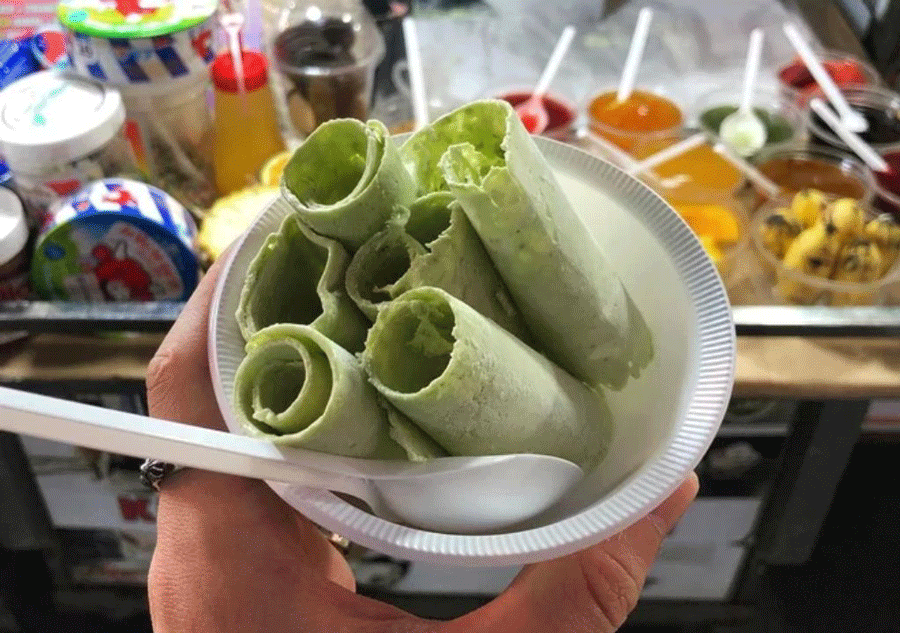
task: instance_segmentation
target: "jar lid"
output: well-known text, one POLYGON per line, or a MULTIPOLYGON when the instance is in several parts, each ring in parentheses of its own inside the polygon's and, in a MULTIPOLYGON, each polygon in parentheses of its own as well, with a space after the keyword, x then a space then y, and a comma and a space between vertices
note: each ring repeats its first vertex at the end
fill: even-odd
POLYGON ((118 131, 124 122, 125 113, 120 92, 106 86, 83 79, 66 76, 53 71, 43 71, 21 79, 0 92, 0 149, 12 171, 40 172, 50 165, 73 162, 102 148, 118 131))
MULTIPOLYGON (((249 91, 256 90, 267 84, 267 60, 263 54, 255 51, 242 51, 242 56, 245 88, 249 91)), ((217 57, 213 64, 211 73, 214 85, 219 90, 224 92, 235 93, 239 90, 236 71, 230 53, 223 53, 217 57)))
POLYGON ((63 25, 75 32, 101 38, 151 38, 190 29, 203 23, 215 15, 217 0, 118 0, 105 6, 96 0, 60 0, 57 9, 57 16, 63 25))
POLYGON ((29 236, 26 218, 22 203, 16 195, 10 190, 0 187, 0 265, 5 264, 18 255, 26 245, 29 236))

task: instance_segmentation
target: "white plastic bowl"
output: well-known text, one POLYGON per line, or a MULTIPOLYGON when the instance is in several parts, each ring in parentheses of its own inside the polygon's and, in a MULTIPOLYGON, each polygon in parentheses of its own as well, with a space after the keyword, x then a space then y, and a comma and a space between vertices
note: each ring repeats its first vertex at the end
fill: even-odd
MULTIPOLYGON (((607 397, 617 425, 614 441, 604 462, 551 509, 510 531, 481 535, 455 535, 430 532, 385 521, 353 506, 329 491, 272 483, 272 488, 292 506, 318 524, 364 546, 401 558, 442 564, 495 567, 528 564, 567 555, 607 539, 640 519, 666 499, 698 464, 716 434, 728 404, 733 383, 735 356, 735 332, 727 296, 716 269, 687 225, 658 195, 614 166, 573 147, 540 137, 535 139, 588 230, 596 238, 644 316, 654 336, 655 358, 644 374, 620 392, 610 392, 607 397)), ((234 317, 246 269, 265 239, 292 210, 281 198, 264 211, 234 249, 220 279, 211 310, 209 348, 212 376, 219 405, 230 430, 242 432, 231 408, 234 373, 244 354, 244 345, 234 317)))

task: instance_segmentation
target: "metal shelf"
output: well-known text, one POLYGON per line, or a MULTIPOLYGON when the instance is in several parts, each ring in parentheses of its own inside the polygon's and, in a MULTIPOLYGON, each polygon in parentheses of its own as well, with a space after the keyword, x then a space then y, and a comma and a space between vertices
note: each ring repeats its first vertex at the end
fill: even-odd
POLYGON ((737 334, 743 336, 798 336, 821 337, 892 337, 900 335, 900 307, 809 307, 787 306, 734 306, 733 311, 737 334))
POLYGON ((124 331, 146 333, 166 333, 182 310, 184 303, 178 302, 114 303, 102 303, 90 304, 63 302, 24 301, 0 303, 0 331, 11 332, 85 334, 113 331, 124 331))
MULTIPOLYGON (((63 302, 0 302, 0 332, 11 332, 85 334, 114 331, 124 331, 146 333, 165 333, 178 317, 184 305, 180 302, 114 303, 87 304, 63 302)), ((851 308, 772 306, 735 306, 733 310, 737 334, 741 336, 844 337, 889 337, 900 336, 900 307, 855 307, 851 308)))

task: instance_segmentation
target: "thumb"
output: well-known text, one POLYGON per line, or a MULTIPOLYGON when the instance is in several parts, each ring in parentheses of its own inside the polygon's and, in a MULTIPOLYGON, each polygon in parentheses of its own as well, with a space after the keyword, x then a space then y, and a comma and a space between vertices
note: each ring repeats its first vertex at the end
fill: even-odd
POLYGON ((662 542, 688 508, 696 496, 699 486, 697 476, 692 473, 670 497, 651 513, 619 534, 602 543, 576 554, 525 568, 502 595, 481 609, 455 621, 447 631, 471 633, 506 631, 553 633, 604 633, 616 631, 636 605, 648 571, 656 557, 662 542))

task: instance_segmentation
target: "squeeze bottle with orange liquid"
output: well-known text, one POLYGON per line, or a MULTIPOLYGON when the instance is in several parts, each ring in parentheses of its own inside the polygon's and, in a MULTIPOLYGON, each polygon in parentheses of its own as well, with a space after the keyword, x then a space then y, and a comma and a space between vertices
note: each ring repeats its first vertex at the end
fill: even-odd
POLYGON ((267 61, 264 55, 255 51, 243 50, 241 54, 243 71, 240 77, 230 52, 219 55, 212 65, 212 77, 215 88, 215 129, 213 155, 216 186, 222 196, 253 184, 260 169, 270 157, 286 149, 279 128, 272 93, 268 82, 267 61))

